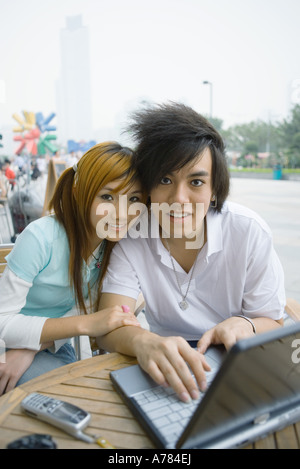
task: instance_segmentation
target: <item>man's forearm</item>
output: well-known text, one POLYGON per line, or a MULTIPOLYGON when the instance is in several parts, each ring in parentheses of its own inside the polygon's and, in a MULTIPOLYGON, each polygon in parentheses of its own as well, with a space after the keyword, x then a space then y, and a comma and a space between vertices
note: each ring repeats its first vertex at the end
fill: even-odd
POLYGON ((253 319, 253 322, 256 328, 256 332, 259 333, 263 333, 283 326, 285 324, 284 323, 283 319, 278 320, 274 320, 266 317, 260 317, 262 318, 257 318, 253 319))
POLYGON ((97 338, 97 343, 99 347, 107 351, 112 352, 117 352, 125 354, 131 356, 136 356, 135 344, 135 340, 137 337, 140 338, 144 335, 150 334, 150 332, 144 329, 137 328, 135 327, 127 326, 116 329, 108 334, 97 338))

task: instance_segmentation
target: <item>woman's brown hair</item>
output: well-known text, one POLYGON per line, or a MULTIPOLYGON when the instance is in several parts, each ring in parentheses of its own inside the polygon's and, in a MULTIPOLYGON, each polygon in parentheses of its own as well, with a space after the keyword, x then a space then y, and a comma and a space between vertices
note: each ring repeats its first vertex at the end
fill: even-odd
MULTIPOLYGON (((94 146, 82 156, 75 167, 66 169, 58 180, 53 197, 49 205, 49 209, 54 211, 56 218, 64 227, 68 238, 70 250, 69 269, 70 284, 74 289, 77 306, 86 313, 86 309, 82 287, 82 273, 83 261, 88 259, 91 254, 91 249, 87 241, 94 234, 90 216, 92 203, 100 190, 110 182, 122 179, 122 183, 117 187, 116 192, 134 183, 137 177, 135 172, 132 168, 133 151, 114 142, 105 142, 94 146)), ((114 243, 107 240, 99 278, 98 297, 94 305, 98 305, 102 281, 107 269, 110 255, 114 243)))

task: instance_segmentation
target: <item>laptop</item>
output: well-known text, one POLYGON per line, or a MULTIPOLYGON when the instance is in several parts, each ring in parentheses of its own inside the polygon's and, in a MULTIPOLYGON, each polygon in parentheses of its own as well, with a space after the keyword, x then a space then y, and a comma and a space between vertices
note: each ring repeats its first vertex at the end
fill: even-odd
POLYGON ((137 364, 110 373, 112 383, 152 440, 157 448, 177 449, 209 448, 214 449, 239 448, 300 420, 300 322, 239 341, 226 353, 216 347, 211 347, 205 355, 212 369, 208 377, 208 387, 205 393, 201 393, 199 400, 188 403, 181 402, 171 389, 159 386, 137 364))

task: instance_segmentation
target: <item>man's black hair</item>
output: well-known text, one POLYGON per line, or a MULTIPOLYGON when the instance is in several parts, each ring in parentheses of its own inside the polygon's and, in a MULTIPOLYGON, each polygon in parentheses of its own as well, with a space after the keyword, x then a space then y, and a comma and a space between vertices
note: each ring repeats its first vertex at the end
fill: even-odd
POLYGON ((216 210, 220 211, 229 192, 229 173, 225 156, 225 146, 222 138, 210 122, 191 108, 185 105, 176 102, 148 107, 136 112, 132 116, 132 123, 127 128, 137 142, 135 157, 135 163, 144 188, 150 193, 163 177, 181 168, 195 159, 199 158, 206 148, 210 148, 212 159, 212 186, 213 194, 217 196, 217 203, 216 210))

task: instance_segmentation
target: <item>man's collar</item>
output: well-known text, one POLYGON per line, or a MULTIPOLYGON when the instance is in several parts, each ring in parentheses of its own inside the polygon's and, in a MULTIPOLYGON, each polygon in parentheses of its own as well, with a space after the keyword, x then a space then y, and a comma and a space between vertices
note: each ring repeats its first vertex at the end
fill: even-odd
MULTIPOLYGON (((222 215, 216 212, 211 209, 210 208, 206 216, 207 238, 207 242, 205 246, 204 244, 203 254, 208 261, 209 256, 223 249, 223 242, 222 219, 222 215)), ((163 245, 158 235, 151 238, 150 243, 151 247, 157 254, 161 256, 162 262, 170 267, 172 267, 169 254, 163 245)), ((150 229, 149 232, 150 235, 150 229)))
POLYGON ((207 257, 213 254, 222 250, 223 248, 223 242, 222 219, 222 215, 216 212, 211 209, 210 208, 206 216, 207 228, 207 245, 208 243, 207 257))

